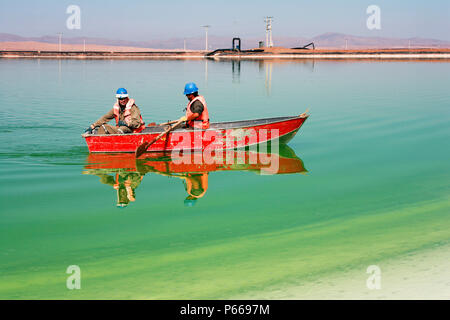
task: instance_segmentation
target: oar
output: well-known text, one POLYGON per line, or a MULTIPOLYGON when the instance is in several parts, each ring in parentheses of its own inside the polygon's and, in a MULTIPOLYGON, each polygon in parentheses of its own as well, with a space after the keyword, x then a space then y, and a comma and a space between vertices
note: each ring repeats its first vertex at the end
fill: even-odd
POLYGON ((136 158, 140 157, 141 155, 145 153, 149 146, 150 146, 161 138, 165 135, 167 134, 175 128, 181 123, 184 121, 182 120, 177 120, 174 126, 170 127, 160 134, 155 138, 152 140, 148 142, 144 142, 136 148, 135 154, 136 158))
POLYGON ((161 126, 173 124, 177 122, 179 120, 173 120, 175 121, 171 121, 164 123, 159 124, 159 126, 161 126))

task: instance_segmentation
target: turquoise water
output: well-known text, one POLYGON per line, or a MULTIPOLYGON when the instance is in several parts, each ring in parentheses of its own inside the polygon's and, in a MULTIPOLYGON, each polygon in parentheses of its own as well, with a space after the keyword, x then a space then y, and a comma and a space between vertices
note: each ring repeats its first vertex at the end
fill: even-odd
POLYGON ((259 61, 152 61, 0 60, 0 85, 3 93, 1 114, 4 121, 0 135, 1 208, 0 213, 0 298, 63 299, 134 298, 141 299, 228 298, 277 286, 281 288, 349 269, 360 269, 406 253, 447 245, 450 237, 449 160, 450 64, 437 62, 259 61), (81 132, 113 105, 115 88, 126 87, 140 108, 146 122, 161 122, 179 118, 187 101, 181 91, 188 80, 196 82, 207 101, 212 121, 236 120, 300 114, 309 108, 311 116, 289 144, 289 158, 305 168, 292 174, 267 175, 237 167, 208 173, 208 191, 191 206, 185 206, 186 192, 184 179, 171 171, 161 172, 144 163, 129 169, 119 166, 94 172, 81 132), (81 270, 81 290, 68 290, 66 268, 77 264, 81 270), (126 189, 125 180, 132 187, 135 200, 118 209, 117 183, 122 191, 126 189))

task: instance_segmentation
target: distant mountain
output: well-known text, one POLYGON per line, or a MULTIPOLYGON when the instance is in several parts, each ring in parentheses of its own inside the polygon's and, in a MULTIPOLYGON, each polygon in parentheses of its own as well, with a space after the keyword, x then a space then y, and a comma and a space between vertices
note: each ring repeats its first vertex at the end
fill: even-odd
MULTIPOLYGON (((103 38, 85 37, 66 37, 62 36, 62 43, 67 44, 83 44, 84 40, 88 44, 92 44, 114 46, 123 46, 142 47, 146 47, 144 42, 137 42, 122 40, 117 39, 117 40, 103 38)), ((0 33, 0 42, 19 42, 30 41, 37 42, 50 43, 54 44, 59 42, 59 38, 57 35, 53 36, 29 37, 24 37, 12 34, 0 33)))
MULTIPOLYGON (((274 36, 274 46, 293 47, 299 47, 314 41, 316 48, 345 48, 347 43, 348 48, 373 48, 420 47, 450 47, 450 41, 444 41, 435 39, 413 38, 405 39, 399 38, 366 37, 334 33, 326 33, 310 38, 274 36)), ((136 41, 131 41, 114 39, 87 37, 63 37, 62 44, 83 44, 83 40, 88 44, 92 44, 106 46, 121 46, 142 48, 165 49, 182 49, 186 40, 186 48, 192 50, 200 50, 204 49, 205 41, 204 37, 185 38, 174 38, 158 40, 136 41)), ((20 42, 29 41, 58 44, 58 36, 24 37, 12 34, 0 33, 0 42, 20 42)), ((230 48, 232 44, 232 37, 209 36, 208 41, 210 50, 220 48, 230 48)), ((258 46, 258 42, 264 39, 264 35, 259 38, 242 38, 242 49, 254 48, 258 46)))
POLYGON ((441 40, 420 38, 417 37, 404 39, 400 38, 365 37, 334 33, 326 33, 310 39, 315 43, 316 47, 325 48, 345 48, 347 42, 348 48, 385 48, 408 47, 409 45, 413 47, 450 47, 450 42, 441 40))

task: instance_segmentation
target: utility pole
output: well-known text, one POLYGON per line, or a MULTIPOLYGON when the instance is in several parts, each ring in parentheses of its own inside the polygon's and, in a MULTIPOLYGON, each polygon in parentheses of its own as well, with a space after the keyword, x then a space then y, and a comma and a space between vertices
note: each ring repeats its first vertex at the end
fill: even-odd
POLYGON ((59 52, 63 51, 61 49, 62 35, 64 33, 59 32, 61 33, 57 33, 59 36, 59 52))
POLYGON ((200 27, 206 28, 205 29, 205 51, 208 51, 208 28, 212 27, 209 25, 204 25, 200 27))
POLYGON ((271 16, 266 16, 264 22, 265 20, 266 26, 266 47, 273 47, 272 34, 272 23, 273 17, 271 16))
POLYGON ((345 41, 346 41, 345 49, 348 50, 348 40, 346 37, 345 41))
POLYGON ((184 51, 186 51, 186 39, 184 39, 184 51))
POLYGON ((86 42, 84 38, 83 43, 83 51, 86 52, 86 42))

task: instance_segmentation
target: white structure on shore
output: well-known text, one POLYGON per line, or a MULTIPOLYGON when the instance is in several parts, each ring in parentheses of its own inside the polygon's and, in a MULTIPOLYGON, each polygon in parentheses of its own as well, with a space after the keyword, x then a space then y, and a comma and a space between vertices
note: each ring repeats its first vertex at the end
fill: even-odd
POLYGON ((201 27, 205 28, 205 51, 208 51, 208 28, 212 27, 209 25, 204 25, 201 27))
POLYGON ((266 26, 266 44, 265 42, 266 47, 273 47, 272 34, 272 23, 273 17, 271 16, 266 16, 264 22, 265 20, 266 26))

